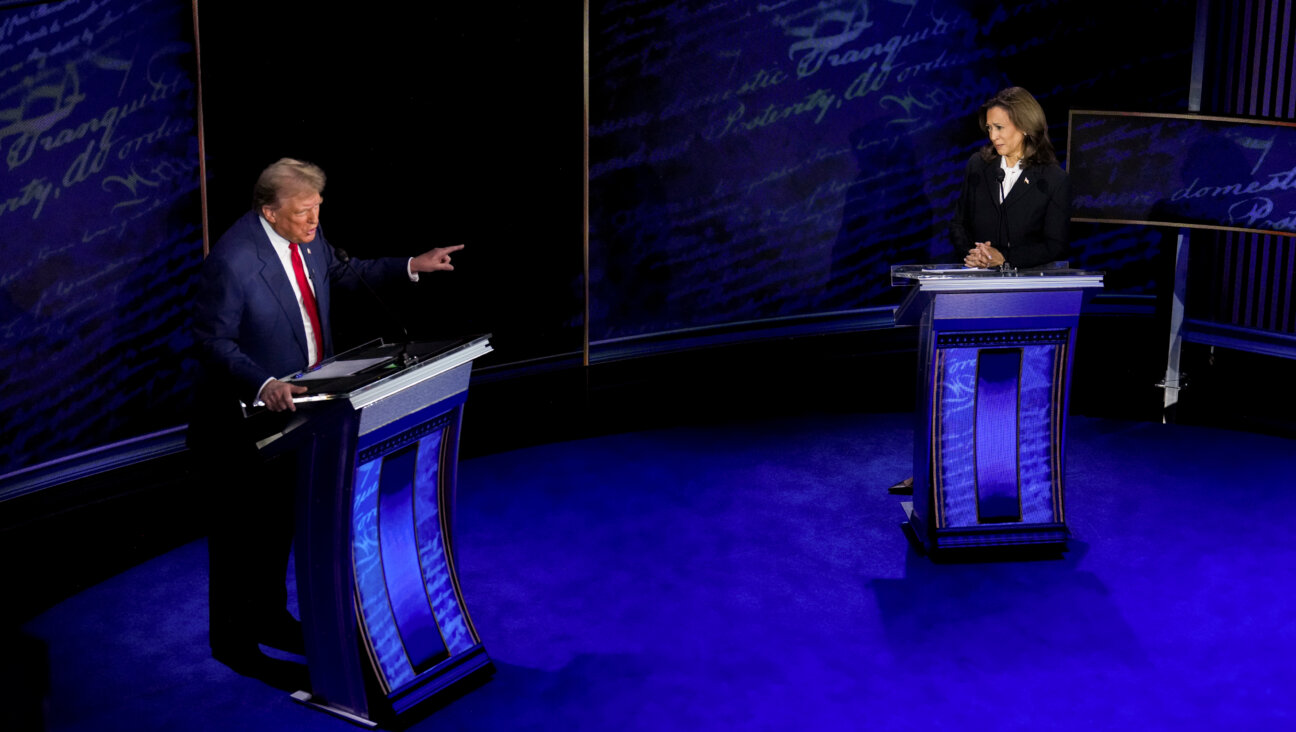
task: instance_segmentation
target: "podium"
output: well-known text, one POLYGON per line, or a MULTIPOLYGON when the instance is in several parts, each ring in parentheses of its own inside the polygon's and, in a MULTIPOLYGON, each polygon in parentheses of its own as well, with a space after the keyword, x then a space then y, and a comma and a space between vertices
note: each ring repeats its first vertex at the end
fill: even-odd
POLYGON ((913 501, 904 505, 908 527, 929 554, 948 549, 1012 545, 1051 545, 1064 548, 1068 536, 1064 500, 1064 443, 1072 358, 1082 302, 1086 292, 1103 286, 1103 274, 1069 269, 1047 269, 1004 272, 926 265, 893 267, 893 284, 911 286, 896 313, 896 323, 919 326, 918 388, 913 459, 913 501))
POLYGON ((315 370, 287 379, 309 388, 290 421, 257 443, 265 454, 280 452, 296 455, 298 477, 295 554, 298 596, 312 690, 292 694, 299 701, 366 726, 393 719, 468 677, 491 674, 494 670, 467 611, 459 581, 452 530, 459 435, 472 361, 492 350, 486 336, 445 343, 417 343, 406 346, 372 344, 327 361, 315 370))

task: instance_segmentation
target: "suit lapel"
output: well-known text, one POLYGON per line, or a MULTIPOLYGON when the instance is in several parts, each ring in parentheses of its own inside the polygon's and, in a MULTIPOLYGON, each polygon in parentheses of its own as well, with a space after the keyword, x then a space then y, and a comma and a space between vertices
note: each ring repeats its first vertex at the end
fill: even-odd
POLYGON ((999 166, 998 157, 992 161, 984 163, 983 173, 982 177, 985 182, 986 187, 991 200, 997 209, 1000 204, 999 196, 1000 186, 996 178, 999 166))
POLYGON ((1011 206, 1022 198, 1029 194, 1031 187, 1035 184, 1032 182, 1033 174, 1033 170, 1029 167, 1023 169, 1019 177, 1006 198, 1004 202, 1005 209, 1011 206))
POLYGON ((253 220, 254 236, 257 243, 257 255, 261 262, 261 269, 259 275, 267 288, 282 309, 286 318, 289 323, 300 351, 303 363, 307 359, 308 353, 305 331, 300 308, 284 267, 263 229, 259 220, 253 220))
MULTIPOLYGON (((1005 210, 1027 195, 1034 184, 1034 169, 1025 167, 1020 176, 1009 192, 1002 205, 1005 210)), ((983 176, 992 201, 999 206, 999 183, 996 178, 997 173, 1000 168, 999 157, 993 161, 986 163, 983 176)))

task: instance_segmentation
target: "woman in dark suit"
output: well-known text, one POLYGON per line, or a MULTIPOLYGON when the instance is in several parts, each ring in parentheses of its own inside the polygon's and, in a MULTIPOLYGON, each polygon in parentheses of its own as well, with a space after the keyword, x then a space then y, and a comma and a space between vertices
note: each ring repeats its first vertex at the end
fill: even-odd
POLYGON ((1059 166, 1048 134, 1044 111, 1031 94, 1018 86, 1002 90, 980 107, 978 119, 990 142, 969 159, 951 231, 955 250, 968 267, 996 267, 1006 263, 1018 269, 1038 266, 1066 257, 1070 198, 1068 176, 1059 166))
MULTIPOLYGON (((1066 257, 1070 200, 1068 176, 1059 166, 1048 134, 1044 112, 1032 95, 1018 86, 1002 90, 980 107, 979 122, 990 142, 969 159, 951 231, 955 250, 967 267, 982 268, 1008 266, 1028 269, 1066 257)), ((892 494, 912 494, 912 477, 890 487, 892 494)))

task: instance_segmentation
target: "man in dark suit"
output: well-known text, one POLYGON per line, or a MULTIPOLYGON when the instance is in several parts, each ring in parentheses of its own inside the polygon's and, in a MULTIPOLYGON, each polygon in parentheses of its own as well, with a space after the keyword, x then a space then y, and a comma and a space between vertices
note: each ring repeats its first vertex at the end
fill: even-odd
POLYGON ((319 215, 325 176, 317 166, 285 157, 265 169, 254 186, 253 207, 222 236, 203 265, 195 306, 194 326, 202 375, 188 440, 212 495, 209 601, 210 642, 214 657, 242 673, 260 677, 282 686, 305 688, 303 670, 274 660, 259 651, 258 643, 301 655, 303 649, 300 625, 286 609, 285 573, 292 540, 294 473, 290 458, 266 460, 257 452, 254 435, 239 405, 261 402, 279 416, 295 410, 293 398, 307 389, 279 380, 333 355, 329 313, 331 286, 361 277, 371 284, 417 281, 421 273, 453 270, 450 255, 463 246, 436 248, 414 258, 342 262, 319 230, 319 215))

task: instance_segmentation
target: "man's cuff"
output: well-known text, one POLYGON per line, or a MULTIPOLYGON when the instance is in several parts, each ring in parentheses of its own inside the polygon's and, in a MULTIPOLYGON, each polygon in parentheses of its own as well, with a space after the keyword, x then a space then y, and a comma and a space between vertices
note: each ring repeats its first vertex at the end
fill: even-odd
POLYGON ((266 385, 275 380, 275 377, 270 377, 263 382, 259 388, 257 392, 255 401, 259 401, 264 402, 261 395, 266 385))
POLYGON ((419 273, 412 271, 412 263, 413 259, 412 257, 407 260, 406 270, 408 277, 411 282, 419 282, 419 273))

